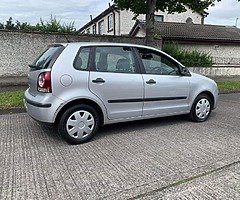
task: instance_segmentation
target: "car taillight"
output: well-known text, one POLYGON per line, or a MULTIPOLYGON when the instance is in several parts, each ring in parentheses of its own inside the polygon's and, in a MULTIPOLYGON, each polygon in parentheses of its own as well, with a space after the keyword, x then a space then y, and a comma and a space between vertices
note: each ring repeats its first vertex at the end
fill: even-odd
POLYGON ((38 83, 38 91, 46 93, 50 93, 52 92, 51 83, 51 72, 49 71, 45 72, 43 72, 39 75, 37 85, 38 83))

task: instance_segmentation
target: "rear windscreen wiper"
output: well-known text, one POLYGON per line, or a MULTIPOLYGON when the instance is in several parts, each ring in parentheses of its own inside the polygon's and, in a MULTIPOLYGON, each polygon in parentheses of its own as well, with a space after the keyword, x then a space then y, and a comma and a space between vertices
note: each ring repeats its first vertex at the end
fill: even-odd
POLYGON ((37 66, 35 65, 30 64, 29 67, 31 68, 35 68, 36 70, 37 66))

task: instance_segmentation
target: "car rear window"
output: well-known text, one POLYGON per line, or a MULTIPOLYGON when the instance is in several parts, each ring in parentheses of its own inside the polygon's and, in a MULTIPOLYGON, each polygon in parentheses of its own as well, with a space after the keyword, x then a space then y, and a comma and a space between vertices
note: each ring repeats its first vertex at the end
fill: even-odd
POLYGON ((64 46, 60 45, 53 45, 55 46, 50 46, 32 63, 34 64, 29 65, 32 71, 33 70, 37 70, 51 68, 54 63, 59 55, 60 55, 64 48, 64 46))

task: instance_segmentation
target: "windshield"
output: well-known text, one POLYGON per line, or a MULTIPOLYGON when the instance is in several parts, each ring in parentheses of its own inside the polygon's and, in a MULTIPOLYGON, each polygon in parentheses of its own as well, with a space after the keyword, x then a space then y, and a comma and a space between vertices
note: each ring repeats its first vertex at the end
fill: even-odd
POLYGON ((51 46, 38 57, 33 63, 30 67, 35 69, 44 69, 49 68, 51 67, 53 63, 51 62, 54 62, 58 56, 62 51, 64 47, 62 46, 51 46))

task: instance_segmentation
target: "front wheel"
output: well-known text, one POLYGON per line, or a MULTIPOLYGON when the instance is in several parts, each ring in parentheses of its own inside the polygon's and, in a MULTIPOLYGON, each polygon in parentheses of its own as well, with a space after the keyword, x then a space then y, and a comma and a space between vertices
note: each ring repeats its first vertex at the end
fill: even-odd
POLYGON ((201 94, 195 99, 190 112, 190 119, 195 122, 202 122, 206 121, 209 117, 211 113, 212 109, 212 101, 210 97, 208 95, 204 94, 201 94))
POLYGON ((58 131, 63 138, 64 139, 69 143, 72 144, 78 144, 86 142, 90 140, 94 135, 99 127, 100 122, 99 121, 98 113, 95 110, 95 109, 90 106, 86 105, 76 105, 66 110, 61 117, 58 124, 58 131))

